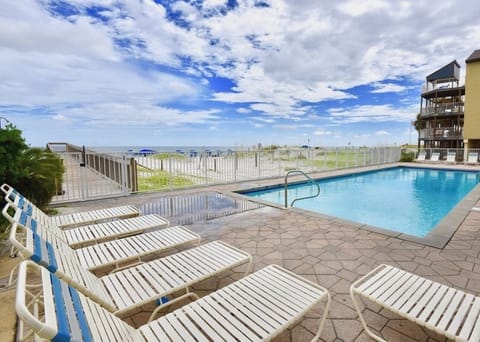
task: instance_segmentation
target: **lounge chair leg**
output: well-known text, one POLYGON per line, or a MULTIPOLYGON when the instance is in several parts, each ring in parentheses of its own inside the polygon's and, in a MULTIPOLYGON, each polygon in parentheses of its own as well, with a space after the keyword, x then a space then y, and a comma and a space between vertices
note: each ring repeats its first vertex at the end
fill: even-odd
POLYGON ((352 289, 350 289, 350 295, 353 302, 356 310, 364 329, 369 336, 373 339, 379 342, 388 342, 379 336, 377 335, 376 335, 369 329, 365 320, 362 314, 359 306, 356 300, 352 289))
POLYGON ((320 321, 319 327, 317 331, 317 333, 311 341, 318 341, 320 337, 323 330, 324 324, 326 320, 326 318, 328 314, 331 298, 330 294, 331 293, 327 292, 327 301, 325 307, 324 312, 320 321))
POLYGON ((249 261, 247 268, 245 272, 244 277, 248 275, 250 273, 252 265, 252 261, 253 261, 251 257, 250 256, 249 261))
POLYGON ((10 273, 7 285, 8 288, 15 284, 16 282, 16 278, 14 281, 14 276, 15 272, 18 268, 19 264, 18 264, 14 266, 10 272, 10 273))
POLYGON ((17 256, 17 251, 15 247, 13 246, 12 246, 10 251, 10 255, 8 255, 12 258, 16 258, 17 256))

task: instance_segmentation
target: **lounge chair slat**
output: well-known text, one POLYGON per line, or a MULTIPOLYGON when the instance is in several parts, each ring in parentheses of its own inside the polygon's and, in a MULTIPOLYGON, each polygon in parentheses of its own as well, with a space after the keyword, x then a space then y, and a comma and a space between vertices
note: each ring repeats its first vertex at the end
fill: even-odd
MULTIPOLYGON (((263 329, 266 329, 267 333, 276 325, 277 320, 273 318, 264 311, 257 307, 256 301, 252 300, 249 302, 247 302, 249 298, 244 292, 236 292, 234 289, 226 288, 222 290, 227 295, 226 298, 231 298, 238 303, 248 303, 248 307, 246 313, 252 319, 257 323, 255 324, 262 326, 263 329)), ((234 303, 231 304, 235 305, 234 303)))
POLYGON ((392 272, 391 268, 386 267, 382 269, 376 274, 362 284, 358 286, 358 291, 363 291, 361 292, 369 293, 377 289, 383 282, 383 277, 391 277, 390 272, 392 272), (372 287, 374 288, 369 288, 372 287))
POLYGON ((420 278, 410 275, 408 280, 399 288, 398 294, 391 297, 385 301, 385 304, 391 306, 395 311, 402 307, 405 303, 411 296, 415 290, 420 286, 422 281, 420 278))
POLYGON ((463 321, 468 317, 469 311, 473 306, 475 297, 470 294, 466 294, 458 310, 455 314, 454 318, 448 326, 447 332, 447 336, 455 336, 457 333, 463 321))
POLYGON ((446 330, 446 326, 451 319, 454 312, 453 311, 457 309, 461 299, 464 295, 464 294, 455 290, 450 288, 447 292, 447 295, 444 296, 441 301, 435 309, 430 318, 426 320, 427 327, 433 330, 435 329, 446 330))
POLYGON ((410 311, 415 309, 419 300, 428 290, 431 287, 432 283, 431 281, 424 279, 423 279, 419 282, 414 283, 418 286, 418 287, 408 299, 407 297, 407 301, 399 310, 399 312, 405 312, 412 316, 413 318, 414 314, 410 311))
MULTIPOLYGON (((78 316, 73 303, 73 299, 69 290, 68 284, 62 281, 61 286, 62 295, 64 299, 63 305, 64 305, 68 320, 67 320, 69 328, 69 334, 72 336, 72 340, 76 340, 80 341, 83 340, 80 324, 78 320, 78 316)), ((82 310, 84 308, 79 308, 82 310)))
POLYGON ((204 301, 204 305, 198 308, 203 311, 211 318, 210 322, 215 322, 216 326, 220 326, 226 330, 234 339, 241 341, 247 341, 258 340, 258 337, 254 336, 253 334, 249 333, 248 329, 242 328, 242 322, 238 320, 235 316, 230 316, 229 313, 224 311, 219 305, 215 303, 214 296, 210 296, 212 297, 207 297, 204 301))
POLYGON ((214 298, 218 303, 227 309, 231 314, 236 316, 240 320, 254 332, 262 339, 268 336, 268 332, 265 328, 265 324, 263 324, 264 321, 252 310, 245 309, 245 305, 239 305, 240 302, 236 301, 229 293, 227 290, 224 294, 220 294, 214 298))
POLYGON ((425 301, 420 301, 418 305, 419 309, 415 312, 417 312, 416 317, 424 322, 429 317, 444 297, 445 296, 449 296, 454 294, 450 291, 449 293, 449 288, 441 284, 439 287, 429 292, 428 295, 424 295, 425 301))
MULTIPOLYGON (((459 334, 460 339, 465 341, 468 340, 475 326, 475 324, 480 317, 480 299, 479 297, 475 297, 473 301, 472 305, 464 322, 461 330, 459 334)), ((479 327, 479 334, 480 332, 480 325, 477 324, 477 327, 479 327)), ((480 340, 480 337, 476 340, 480 340)))
POLYGON ((195 337, 195 339, 199 342, 207 342, 209 341, 201 332, 193 322, 187 317, 183 311, 179 310, 177 310, 174 314, 174 315, 181 323, 190 334, 195 337))

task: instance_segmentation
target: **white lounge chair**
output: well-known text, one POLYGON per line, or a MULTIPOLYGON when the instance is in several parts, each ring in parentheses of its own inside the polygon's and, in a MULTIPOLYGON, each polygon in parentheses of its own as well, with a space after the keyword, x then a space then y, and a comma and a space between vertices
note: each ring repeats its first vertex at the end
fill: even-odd
POLYGON ((420 151, 419 152, 416 160, 419 161, 425 161, 426 159, 426 151, 424 150, 420 151))
POLYGON ((330 303, 330 296, 327 290, 293 273, 275 265, 268 266, 246 277, 136 329, 109 312, 44 269, 40 269, 40 275, 33 274, 41 279, 41 287, 30 288, 30 262, 21 262, 16 297, 16 311, 20 319, 20 339, 24 338, 32 329, 37 337, 47 340, 78 341, 227 341, 268 341, 293 325, 318 303, 327 302, 314 340, 318 340, 321 334, 330 303))
POLYGON ((446 162, 451 163, 455 163, 456 161, 456 152, 452 151, 448 151, 447 154, 446 162))
POLYGON ((3 184, 0 188, 5 194, 5 200, 14 205, 29 212, 36 219, 44 224, 57 226, 61 228, 68 228, 107 221, 115 219, 119 219, 135 217, 140 215, 139 209, 131 205, 127 205, 110 208, 100 209, 75 213, 52 216, 47 215, 12 187, 7 184, 3 184))
POLYGON ((216 241, 148 262, 99 277, 95 275, 85 268, 79 260, 66 249, 49 243, 36 234, 31 234, 32 245, 22 250, 22 256, 49 270, 78 290, 94 300, 115 314, 120 315, 161 298, 180 291, 186 292, 168 304, 190 297, 199 298, 189 290, 190 286, 225 271, 248 263, 245 274, 249 272, 252 259, 249 254, 220 241, 216 241))
POLYGON ((13 247, 28 258, 35 253, 36 245, 35 237, 39 236, 46 241, 49 245, 62 251, 61 256, 67 258, 75 258, 84 267, 90 270, 95 270, 109 266, 117 269, 124 264, 135 262, 140 262, 143 257, 149 256, 164 252, 179 247, 200 242, 200 236, 183 226, 177 226, 165 228, 142 234, 97 244, 73 250, 69 245, 56 235, 47 229, 44 229, 41 224, 30 218, 24 224, 16 222, 12 223, 9 239, 13 247))
POLYGON ((369 329, 355 297, 357 296, 376 303, 389 310, 417 324, 455 341, 467 341, 476 342, 480 341, 480 298, 413 274, 388 265, 381 265, 351 285, 350 294, 365 331, 376 341, 385 341, 382 337, 378 336, 369 329))
POLYGON ((477 164, 478 162, 478 153, 476 152, 469 152, 468 155, 467 163, 470 164, 477 164))
POLYGON ((440 153, 438 152, 434 152, 431 154, 430 161, 434 161, 435 162, 439 161, 440 153))
MULTIPOLYGON (((84 226, 63 230, 52 224, 48 225, 44 222, 43 227, 49 230, 67 243, 73 248, 79 247, 121 238, 141 233, 146 230, 150 230, 156 228, 164 228, 169 225, 169 221, 159 215, 153 214, 119 220, 84 226)), ((30 218, 29 212, 15 206, 11 203, 7 203, 2 211, 3 216, 11 223, 17 222, 25 226, 30 218)))

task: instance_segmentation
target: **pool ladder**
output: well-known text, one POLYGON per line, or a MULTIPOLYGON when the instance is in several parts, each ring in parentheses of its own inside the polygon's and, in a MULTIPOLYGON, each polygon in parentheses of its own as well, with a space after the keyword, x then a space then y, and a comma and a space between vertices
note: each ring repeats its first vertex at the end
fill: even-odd
POLYGON ((317 193, 314 195, 302 197, 297 198, 292 201, 290 205, 292 208, 296 201, 301 200, 318 197, 320 193, 320 188, 318 184, 309 176, 304 172, 300 170, 292 170, 287 172, 284 179, 285 204, 285 208, 288 208, 288 176, 293 173, 301 174, 305 176, 309 181, 308 182, 317 187, 317 193))

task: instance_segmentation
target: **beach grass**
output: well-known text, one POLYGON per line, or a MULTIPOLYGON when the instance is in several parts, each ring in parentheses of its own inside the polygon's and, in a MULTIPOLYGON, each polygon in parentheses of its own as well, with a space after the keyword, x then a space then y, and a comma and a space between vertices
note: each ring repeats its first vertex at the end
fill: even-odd
POLYGON ((182 175, 178 175, 170 176, 168 172, 161 170, 150 170, 142 167, 138 167, 138 187, 139 191, 158 190, 171 188, 177 188, 191 186, 195 183, 187 177, 182 175))
POLYGON ((305 162, 311 166, 322 169, 333 169, 340 168, 353 167, 357 165, 363 165, 364 161, 364 155, 353 150, 339 150, 335 151, 316 152, 315 159, 309 159, 305 162))
POLYGON ((165 160, 170 158, 175 159, 185 159, 185 155, 184 154, 176 153, 159 153, 152 156, 154 159, 165 160))

